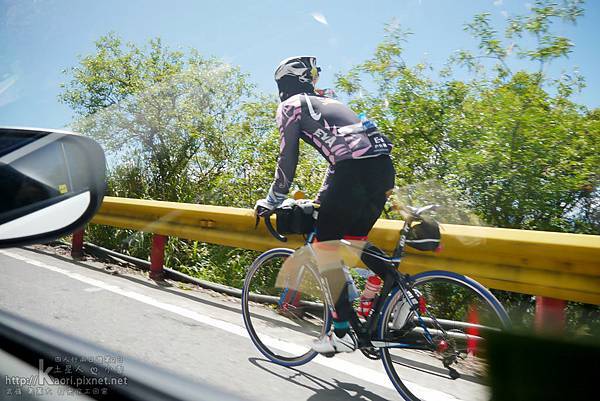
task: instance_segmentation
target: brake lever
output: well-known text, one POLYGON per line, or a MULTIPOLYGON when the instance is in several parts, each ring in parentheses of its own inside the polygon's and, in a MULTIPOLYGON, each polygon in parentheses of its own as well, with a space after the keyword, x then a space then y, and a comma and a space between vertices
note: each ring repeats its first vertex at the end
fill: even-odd
POLYGON ((265 220, 265 225, 272 236, 278 240, 282 242, 287 242, 288 238, 278 233, 274 227, 272 225, 270 220, 270 216, 275 213, 277 209, 273 209, 262 216, 265 220))
POLYGON ((254 229, 257 229, 260 222, 261 217, 265 217, 267 218, 272 214, 274 213, 275 209, 273 209, 261 215, 257 212, 259 211, 255 211, 255 216, 256 222, 255 220, 255 225, 254 229))

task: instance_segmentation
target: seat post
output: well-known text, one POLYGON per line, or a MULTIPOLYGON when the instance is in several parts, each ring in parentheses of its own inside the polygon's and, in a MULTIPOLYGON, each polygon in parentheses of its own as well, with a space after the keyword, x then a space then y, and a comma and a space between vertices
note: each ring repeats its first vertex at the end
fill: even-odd
MULTIPOLYGON (((402 258, 404 254, 405 242, 409 232, 411 228, 411 224, 413 220, 411 216, 406 216, 402 230, 400 232, 400 237, 397 245, 393 253, 392 258, 395 260, 402 258)), ((400 263, 396 262, 396 266, 400 263)))

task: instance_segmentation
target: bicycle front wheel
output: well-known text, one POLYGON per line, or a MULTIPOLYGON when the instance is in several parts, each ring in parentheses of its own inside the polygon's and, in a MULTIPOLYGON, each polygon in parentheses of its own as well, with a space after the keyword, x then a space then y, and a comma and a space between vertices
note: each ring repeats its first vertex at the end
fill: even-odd
POLYGON ((284 262, 294 251, 290 249, 278 248, 265 252, 257 258, 249 269, 244 284, 242 298, 242 308, 244 321, 251 339, 260 352, 271 361, 284 366, 297 366, 307 363, 318 354, 311 349, 313 341, 328 332, 331 322, 324 291, 315 268, 304 266, 289 277, 294 282, 287 282, 288 277, 280 277, 281 268, 284 262))
POLYGON ((392 347, 381 349, 382 362, 395 387, 404 399, 412 401, 423 400, 458 399, 466 401, 481 401, 491 399, 485 378, 487 368, 485 336, 486 332, 506 330, 510 325, 506 311, 494 296, 484 287, 470 278, 448 271, 430 271, 413 276, 412 281, 417 299, 412 311, 408 309, 403 292, 399 289, 389 297, 383 310, 379 326, 379 336, 392 347))

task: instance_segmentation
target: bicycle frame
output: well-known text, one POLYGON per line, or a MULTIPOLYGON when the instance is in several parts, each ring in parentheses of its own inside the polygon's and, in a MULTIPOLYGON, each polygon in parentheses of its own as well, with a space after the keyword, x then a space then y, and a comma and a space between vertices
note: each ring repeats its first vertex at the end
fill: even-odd
MULTIPOLYGON (((379 296, 374 300, 372 313, 363 324, 360 320, 353 308, 350 320, 350 324, 357 335, 359 343, 359 348, 368 348, 372 347, 385 348, 404 348, 430 350, 435 348, 432 336, 426 326, 420 314, 417 311, 417 318, 419 325, 424 331, 425 344, 394 343, 380 339, 373 339, 381 313, 385 303, 384 301, 395 288, 402 292, 404 299, 408 300, 411 309, 415 310, 417 305, 412 301, 418 298, 407 284, 408 280, 408 276, 399 272, 398 268, 405 254, 405 249, 406 239, 411 230, 412 218, 408 217, 405 221, 401 231, 399 240, 391 258, 371 253, 370 255, 390 264, 390 272, 393 279, 384 280, 384 284, 379 296), (408 295, 411 292, 412 297, 408 295)), ((322 284, 326 291, 326 300, 329 305, 330 312, 334 312, 334 307, 335 303, 332 298, 329 290, 329 286, 326 279, 319 275, 322 284)), ((305 244, 314 252, 312 245, 316 233, 312 232, 307 236, 305 244)), ((442 331, 446 332, 439 326, 442 331)), ((352 246, 349 242, 348 246, 352 246)))

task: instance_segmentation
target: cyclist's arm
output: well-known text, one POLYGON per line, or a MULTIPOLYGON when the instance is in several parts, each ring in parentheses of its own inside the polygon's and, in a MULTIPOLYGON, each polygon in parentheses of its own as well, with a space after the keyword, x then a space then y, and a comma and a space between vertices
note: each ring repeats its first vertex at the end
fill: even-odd
POLYGON ((301 107, 299 95, 296 102, 291 99, 281 104, 277 111, 277 122, 280 133, 280 149, 274 181, 265 200, 271 208, 278 207, 286 198, 292 184, 295 174, 299 156, 300 121, 301 115, 301 107))

